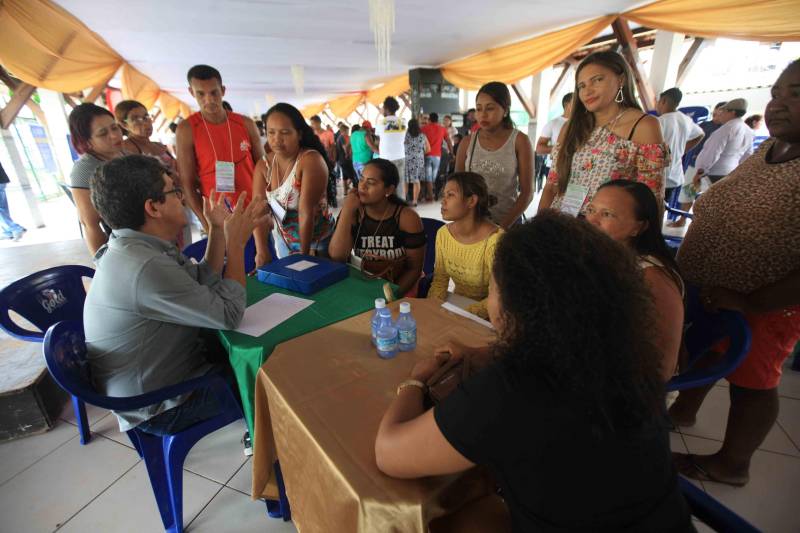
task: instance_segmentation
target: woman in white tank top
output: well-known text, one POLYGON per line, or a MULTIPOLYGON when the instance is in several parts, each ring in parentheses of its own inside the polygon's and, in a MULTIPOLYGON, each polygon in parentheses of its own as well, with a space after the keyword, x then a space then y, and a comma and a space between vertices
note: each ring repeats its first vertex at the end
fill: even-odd
POLYGON ((490 210, 490 219, 504 228, 508 228, 519 220, 533 198, 533 151, 527 135, 515 129, 510 116, 511 97, 506 85, 499 82, 491 82, 480 88, 476 100, 476 117, 480 128, 460 144, 456 158, 456 172, 471 171, 483 176, 487 184, 490 196, 495 197, 496 203, 490 210))

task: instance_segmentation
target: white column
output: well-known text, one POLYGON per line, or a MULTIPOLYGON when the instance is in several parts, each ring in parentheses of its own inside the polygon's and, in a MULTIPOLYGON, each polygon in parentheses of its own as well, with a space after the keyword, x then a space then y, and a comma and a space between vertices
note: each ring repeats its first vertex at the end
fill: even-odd
POLYGON ((43 89, 37 89, 41 99, 41 106, 48 122, 48 128, 50 135, 57 162, 64 178, 68 180, 73 164, 72 157, 68 142, 69 129, 65 107, 65 103, 61 94, 57 92, 43 89))
POLYGON ((459 89, 460 103, 460 110, 465 113, 469 106, 468 95, 468 91, 465 89, 459 89))
POLYGON ((555 81, 552 67, 549 67, 544 70, 532 76, 531 85, 531 94, 530 99, 534 107, 534 115, 530 118, 528 134, 532 143, 535 144, 544 126, 547 122, 548 118, 550 102, 550 94, 555 81))
POLYGON ((33 193, 28 177, 27 171, 17 148, 13 134, 9 129, 0 129, 3 141, 12 163, 13 167, 13 172, 22 190, 31 215, 32 220, 37 228, 41 228, 45 226, 43 219, 38 207, 38 203, 33 193))
POLYGON ((656 33, 656 38, 649 76, 650 81, 657 98, 659 94, 665 90, 675 86, 679 67, 682 57, 682 47, 685 36, 681 34, 658 30, 656 33))

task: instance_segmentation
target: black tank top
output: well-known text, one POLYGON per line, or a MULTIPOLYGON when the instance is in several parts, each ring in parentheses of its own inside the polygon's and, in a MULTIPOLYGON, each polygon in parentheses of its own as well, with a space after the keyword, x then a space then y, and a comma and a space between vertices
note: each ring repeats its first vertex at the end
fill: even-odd
POLYGON ((426 245, 425 231, 417 233, 408 233, 400 229, 400 214, 405 206, 397 205, 392 216, 384 220, 374 220, 364 212, 359 211, 356 222, 352 226, 351 231, 353 238, 353 247, 355 254, 359 257, 367 256, 391 260, 394 260, 405 256, 405 248, 418 248, 426 245))

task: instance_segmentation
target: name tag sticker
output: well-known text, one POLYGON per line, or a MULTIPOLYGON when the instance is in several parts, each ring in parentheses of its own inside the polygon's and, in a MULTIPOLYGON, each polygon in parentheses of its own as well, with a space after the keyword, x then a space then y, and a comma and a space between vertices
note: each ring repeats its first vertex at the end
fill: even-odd
POLYGON ((216 184, 215 188, 217 192, 235 192, 235 168, 233 162, 217 161, 215 166, 216 178, 216 184))
POLYGON ((561 203, 561 212, 572 216, 577 216, 581 209, 588 194, 588 188, 584 186, 572 183, 569 183, 561 203))

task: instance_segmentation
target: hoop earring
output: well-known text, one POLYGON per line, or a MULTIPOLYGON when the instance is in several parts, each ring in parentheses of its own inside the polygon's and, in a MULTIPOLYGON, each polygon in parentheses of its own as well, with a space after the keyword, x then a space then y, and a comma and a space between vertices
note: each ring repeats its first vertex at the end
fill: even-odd
POLYGON ((624 96, 622 86, 620 86, 614 100, 617 103, 623 103, 624 101, 624 96))

